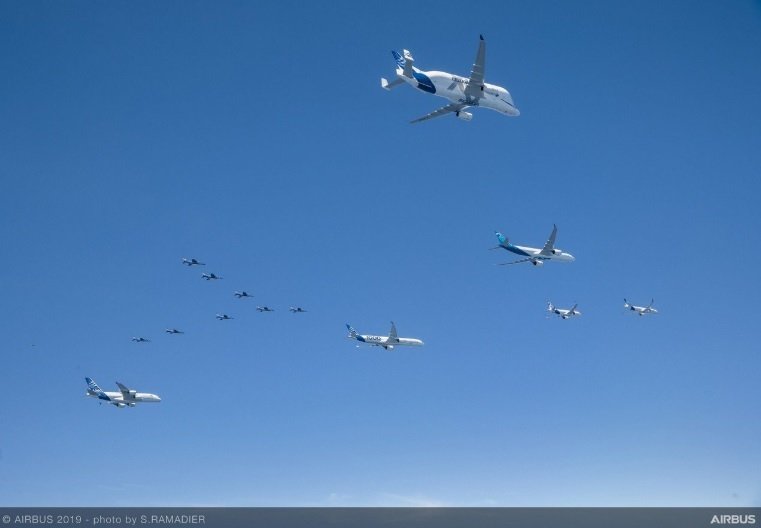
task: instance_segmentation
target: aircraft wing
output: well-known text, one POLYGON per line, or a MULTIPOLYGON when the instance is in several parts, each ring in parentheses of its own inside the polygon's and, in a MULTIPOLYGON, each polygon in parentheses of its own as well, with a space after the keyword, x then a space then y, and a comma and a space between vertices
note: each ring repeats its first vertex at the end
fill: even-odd
MULTIPOLYGON (((508 265, 520 263, 527 262, 535 260, 535 256, 531 258, 526 258, 513 261, 509 262, 499 263, 496 265, 508 265)), ((538 259, 541 260, 545 260, 543 259, 538 259)))
POLYGON ((574 304, 574 306, 570 309, 569 314, 571 314, 575 313, 576 307, 577 309, 578 304, 574 304))
POLYGON ((130 393, 130 389, 121 383, 120 382, 116 382, 116 383, 120 390, 124 399, 125 400, 129 399, 133 399, 133 397, 130 393))
POLYGON ((475 61, 472 67, 469 83, 465 89, 465 94, 472 97, 481 97, 483 94, 485 71, 485 42, 482 35, 480 35, 479 46, 475 61))
POLYGON ((387 343, 396 343, 399 341, 397 331, 394 323, 392 321, 391 323, 391 327, 387 343))
POLYGON ((450 113, 454 112, 458 112, 468 106, 462 103, 451 103, 434 111, 426 115, 416 119, 409 123, 415 123, 423 121, 444 115, 450 113))
POLYGON ((553 224, 553 229, 548 239, 543 248, 539 254, 542 255, 550 255, 554 247, 556 237, 557 233, 557 226, 553 224))

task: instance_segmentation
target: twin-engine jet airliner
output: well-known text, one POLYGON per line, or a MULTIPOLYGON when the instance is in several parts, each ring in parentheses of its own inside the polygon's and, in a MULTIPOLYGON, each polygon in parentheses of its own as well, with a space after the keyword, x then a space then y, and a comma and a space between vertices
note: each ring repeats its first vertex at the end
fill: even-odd
POLYGON ((485 75, 485 42, 483 36, 480 36, 479 47, 469 78, 438 71, 421 71, 413 65, 414 59, 409 51, 405 49, 401 55, 395 51, 391 51, 397 63, 395 80, 389 81, 382 77, 381 82, 382 88, 389 90, 401 84, 406 83, 424 92, 449 99, 449 104, 410 122, 415 123, 451 113, 463 120, 468 121, 472 120, 472 114, 464 110, 474 107, 487 108, 509 116, 516 116, 520 114, 508 90, 502 87, 486 83, 484 79, 485 75))
POLYGON ((547 311, 556 315, 557 315, 563 319, 569 319, 570 317, 577 316, 581 315, 581 313, 577 308, 578 304, 576 304, 570 309, 564 309, 554 306, 551 302, 547 302, 547 311))
POLYGON ((359 335, 348 323, 346 326, 349 331, 347 338, 354 339, 362 343, 377 346, 381 346, 388 351, 396 346, 421 346, 424 344, 422 340, 413 338, 399 338, 395 325, 392 321, 389 336, 359 335))
POLYGON ((542 266, 545 260, 574 261, 575 257, 572 255, 554 247, 555 241, 557 234, 557 226, 555 225, 544 247, 540 249, 529 247, 513 245, 508 240, 501 232, 495 232, 500 245, 491 249, 497 249, 501 248, 521 256, 526 257, 518 260, 499 264, 504 265, 515 264, 525 262, 530 262, 536 266, 542 266))
POLYGON ((658 310, 652 307, 654 303, 654 298, 648 306, 638 306, 628 303, 626 299, 624 299, 624 308, 634 312, 641 316, 652 314, 657 314, 658 310))
POLYGON ((161 398, 157 395, 146 393, 140 393, 127 387, 119 382, 116 383, 121 392, 104 392, 90 377, 85 377, 88 387, 86 395, 101 400, 101 403, 105 402, 113 405, 119 408, 128 407, 134 407, 137 403, 146 402, 160 402, 161 398))

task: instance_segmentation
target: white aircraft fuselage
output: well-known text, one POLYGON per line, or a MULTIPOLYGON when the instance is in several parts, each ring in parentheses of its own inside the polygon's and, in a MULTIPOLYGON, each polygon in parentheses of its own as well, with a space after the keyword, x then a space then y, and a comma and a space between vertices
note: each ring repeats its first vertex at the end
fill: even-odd
POLYGON ((353 338, 358 341, 372 345, 381 346, 388 348, 392 348, 395 346, 420 346, 424 345, 423 340, 412 338, 398 338, 395 340, 391 340, 388 336, 366 335, 357 335, 353 338))
POLYGON ((508 243, 502 246, 502 247, 507 250, 518 255, 533 258, 540 258, 550 260, 566 261, 570 262, 575 260, 574 256, 561 250, 556 249, 548 255, 541 255, 542 249, 530 247, 513 245, 513 244, 508 243))
POLYGON ((118 407, 125 407, 127 406, 134 407, 136 403, 160 402, 161 398, 155 394, 134 392, 134 395, 125 399, 121 392, 103 392, 101 393, 107 397, 105 399, 100 395, 90 390, 89 389, 85 395, 99 399, 106 403, 109 403, 118 407))
MULTIPOLYGON (((396 67, 397 77, 403 80, 408 84, 423 92, 445 98, 454 103, 463 103, 469 106, 476 106, 493 110, 511 116, 521 115, 514 103, 511 95, 505 88, 484 82, 484 89, 480 98, 476 99, 469 96, 464 91, 470 82, 468 78, 440 71, 422 71, 413 67, 413 78, 405 77, 402 68, 396 67)), ((464 113, 469 118, 470 114, 464 113)))

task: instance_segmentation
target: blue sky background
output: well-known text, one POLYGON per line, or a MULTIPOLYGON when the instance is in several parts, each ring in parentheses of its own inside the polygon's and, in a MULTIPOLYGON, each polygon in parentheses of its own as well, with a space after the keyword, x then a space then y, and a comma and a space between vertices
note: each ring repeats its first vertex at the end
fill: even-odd
POLYGON ((467 9, 455 2, 309 4, 276 2, 0 2, 0 243, 2 262, 0 405, 0 505, 463 505, 468 506, 761 505, 759 302, 761 123, 761 5, 757 2, 490 2, 467 9), (407 122, 444 104, 444 100, 401 87, 390 94, 380 89, 378 78, 394 74, 390 49, 411 49, 420 67, 468 75, 480 32, 487 38, 486 81, 508 87, 523 115, 515 119, 476 109, 471 124, 447 117, 413 126, 407 122), (541 246, 555 222, 559 227, 557 245, 578 257, 574 264, 497 267, 511 255, 491 250, 497 228, 518 244, 541 246), (162 396, 161 404, 121 410, 85 398, 84 375, 115 391, 114 379, 162 396), (366 333, 386 333, 393 318, 401 335, 425 339, 422 350, 359 348, 345 338, 345 321, 366 333), (564 306, 578 301, 583 317, 568 321, 544 318, 547 299, 564 306), (622 313, 623 296, 642 305, 654 297, 661 314, 646 319, 622 313), (180 265, 183 255, 208 262, 204 270, 180 265), (206 284, 200 271, 214 271, 225 279, 206 284), (233 299, 234 289, 253 291, 255 299, 233 299), (186 330, 185 336, 163 335, 167 325, 186 330), (129 342, 134 334, 152 338, 146 346, 129 342), (259 315, 256 304, 272 305, 278 311, 259 315), (310 313, 293 315, 286 308, 302 304, 310 313), (220 310, 236 319, 215 321, 220 310))

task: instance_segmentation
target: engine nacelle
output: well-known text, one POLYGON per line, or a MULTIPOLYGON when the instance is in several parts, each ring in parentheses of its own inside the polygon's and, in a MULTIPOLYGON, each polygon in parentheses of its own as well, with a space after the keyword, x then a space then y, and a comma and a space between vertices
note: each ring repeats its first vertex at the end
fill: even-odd
POLYGON ((562 253, 562 250, 557 248, 556 248, 552 250, 552 254, 554 255, 558 255, 562 253))
POLYGON ((466 121, 471 121, 473 116, 472 113, 467 112, 463 111, 458 111, 457 113, 456 111, 456 116, 460 119, 466 121))
POLYGON ((531 261, 534 266, 543 266, 544 262, 541 260, 536 259, 531 261))

